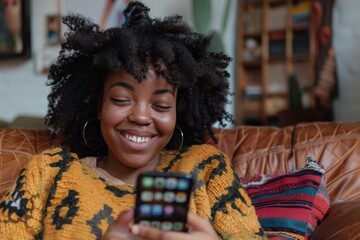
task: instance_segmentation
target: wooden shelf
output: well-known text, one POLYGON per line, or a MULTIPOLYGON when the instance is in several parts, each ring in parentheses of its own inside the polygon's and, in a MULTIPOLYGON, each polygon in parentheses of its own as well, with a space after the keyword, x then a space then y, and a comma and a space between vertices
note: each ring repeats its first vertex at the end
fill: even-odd
POLYGON ((262 32, 254 32, 250 33, 246 32, 243 34, 243 38, 261 38, 262 34, 262 32))
POLYGON ((255 60, 253 61, 242 61, 242 65, 245 67, 260 67, 262 64, 262 60, 255 60))
POLYGON ((274 5, 275 4, 276 5, 281 4, 281 5, 285 4, 287 0, 268 0, 268 1, 270 5, 274 5))
POLYGON ((284 110, 288 107, 289 97, 288 80, 291 75, 295 75, 298 79, 299 84, 301 88, 311 89, 314 85, 315 47, 315 29, 312 28, 311 21, 311 0, 239 0, 238 8, 237 51, 238 60, 237 67, 237 77, 236 120, 237 124, 247 123, 252 122, 256 124, 260 123, 266 125, 273 122, 274 117, 280 111, 284 110), (249 39, 257 44, 260 54, 251 56, 252 51, 248 50, 246 45, 249 43, 249 39), (254 100, 249 101, 249 88, 254 85, 258 85, 258 97, 254 100))

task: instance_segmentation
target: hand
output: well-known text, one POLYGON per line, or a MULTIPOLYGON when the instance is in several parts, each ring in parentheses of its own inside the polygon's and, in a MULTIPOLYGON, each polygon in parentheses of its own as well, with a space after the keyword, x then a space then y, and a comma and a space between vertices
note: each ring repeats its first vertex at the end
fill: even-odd
POLYGON ((147 240, 184 240, 199 239, 214 240, 218 240, 220 239, 217 234, 213 228, 207 220, 197 215, 192 213, 188 213, 187 223, 188 221, 189 232, 185 233, 183 232, 167 231, 163 231, 158 229, 137 224, 131 226, 130 230, 133 235, 147 240))
POLYGON ((197 215, 192 213, 188 213, 187 222, 188 222, 189 232, 185 233, 183 232, 167 231, 163 231, 156 228, 149 227, 137 224, 130 226, 134 216, 133 210, 131 210, 121 214, 117 220, 112 224, 109 227, 102 240, 131 240, 135 239, 158 240, 164 239, 169 240, 186 240, 197 239, 216 240, 220 240, 217 234, 213 228, 207 220, 197 215))
POLYGON ((130 233, 129 231, 129 227, 133 219, 133 210, 129 210, 120 214, 117 220, 112 223, 108 228, 105 234, 102 238, 102 240, 130 240, 134 239, 130 233))

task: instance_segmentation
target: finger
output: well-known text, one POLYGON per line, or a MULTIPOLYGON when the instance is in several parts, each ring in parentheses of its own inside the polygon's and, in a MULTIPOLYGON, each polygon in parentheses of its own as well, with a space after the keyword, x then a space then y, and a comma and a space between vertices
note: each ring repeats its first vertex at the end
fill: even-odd
POLYGON ((187 240, 202 239, 211 240, 215 239, 218 240, 217 235, 213 235, 212 233, 199 231, 190 233, 179 232, 173 231, 163 231, 156 228, 136 224, 131 226, 130 230, 133 235, 142 239, 151 240, 187 240))
POLYGON ((118 218, 110 225, 109 226, 103 238, 105 240, 116 240, 114 239, 121 240, 130 239, 129 236, 129 226, 133 218, 133 210, 129 210, 120 214, 118 218))
POLYGON ((138 224, 135 224, 130 227, 130 232, 135 236, 148 239, 149 240, 158 240, 165 239, 163 235, 165 233, 159 229, 153 227, 149 227, 138 224))
POLYGON ((134 214, 134 210, 133 209, 129 209, 131 210, 123 212, 119 215, 119 217, 110 225, 113 226, 116 228, 124 229, 128 230, 129 226, 133 219, 134 214))
POLYGON ((187 222, 190 230, 193 231, 198 231, 211 233, 215 235, 216 235, 216 233, 209 221, 202 217, 198 215, 192 213, 188 213, 187 222))
POLYGON ((111 230, 107 232, 102 238, 102 240, 132 240, 131 236, 127 233, 126 233, 119 231, 113 230, 111 230))

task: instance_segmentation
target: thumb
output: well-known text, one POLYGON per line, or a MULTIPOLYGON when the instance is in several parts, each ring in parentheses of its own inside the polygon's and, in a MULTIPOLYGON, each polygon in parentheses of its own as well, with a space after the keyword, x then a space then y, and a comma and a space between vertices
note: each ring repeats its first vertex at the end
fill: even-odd
POLYGON ((131 223, 133 219, 134 213, 133 209, 130 209, 130 210, 123 212, 119 215, 119 216, 109 227, 110 231, 111 230, 128 231, 130 224, 131 223))
POLYGON ((109 226, 106 232, 102 238, 102 240, 130 240, 131 238, 129 235, 129 227, 131 222, 133 218, 133 210, 129 210, 120 214, 118 218, 111 224, 109 226))

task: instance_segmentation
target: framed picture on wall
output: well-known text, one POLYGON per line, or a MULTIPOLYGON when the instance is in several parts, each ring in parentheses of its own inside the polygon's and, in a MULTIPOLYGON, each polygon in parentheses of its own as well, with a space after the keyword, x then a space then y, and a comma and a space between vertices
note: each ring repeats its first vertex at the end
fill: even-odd
POLYGON ((61 36, 60 38, 61 33, 60 29, 61 23, 60 15, 50 15, 46 16, 46 39, 47 45, 56 45, 61 43, 61 36))
POLYGON ((0 59, 22 58, 26 58, 30 57, 31 53, 30 34, 30 0, 0 0, 0 59))
MULTIPOLYGON (((121 26, 124 20, 123 17, 123 11, 127 5, 131 0, 70 0, 60 0, 60 11, 63 16, 72 13, 78 13, 86 17, 91 19, 100 26, 100 29, 106 29, 112 27, 116 27, 121 26)), ((62 27, 62 37, 66 28, 62 27)))

